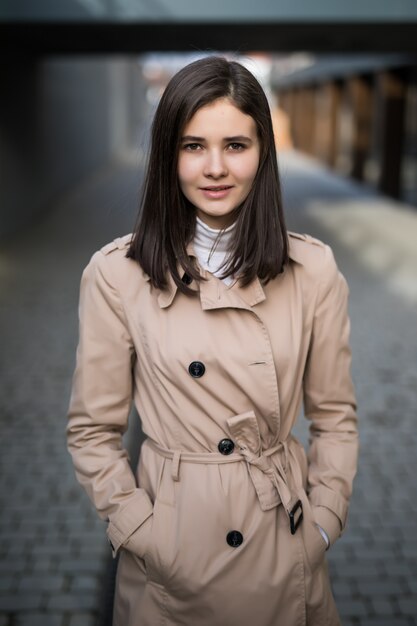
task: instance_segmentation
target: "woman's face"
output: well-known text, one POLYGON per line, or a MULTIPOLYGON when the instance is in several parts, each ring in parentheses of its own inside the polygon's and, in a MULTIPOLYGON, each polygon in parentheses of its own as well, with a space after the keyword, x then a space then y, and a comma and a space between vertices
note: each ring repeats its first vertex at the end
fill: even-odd
POLYGON ((254 119, 242 112, 227 99, 219 99, 199 109, 185 127, 181 140, 178 164, 178 174, 180 187, 184 195, 195 207, 198 216, 210 227, 220 229, 230 225, 232 211, 245 200, 251 188, 258 169, 260 154, 260 145, 254 119))

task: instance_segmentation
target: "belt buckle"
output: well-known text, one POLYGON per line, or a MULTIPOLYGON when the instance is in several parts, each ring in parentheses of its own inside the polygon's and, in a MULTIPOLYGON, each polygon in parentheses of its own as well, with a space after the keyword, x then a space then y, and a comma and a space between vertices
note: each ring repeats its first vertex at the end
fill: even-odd
POLYGON ((299 498, 297 501, 289 512, 290 526, 290 530, 292 535, 294 535, 303 518, 303 510, 302 503, 299 498), (296 514, 299 509, 301 510, 297 516, 296 514))

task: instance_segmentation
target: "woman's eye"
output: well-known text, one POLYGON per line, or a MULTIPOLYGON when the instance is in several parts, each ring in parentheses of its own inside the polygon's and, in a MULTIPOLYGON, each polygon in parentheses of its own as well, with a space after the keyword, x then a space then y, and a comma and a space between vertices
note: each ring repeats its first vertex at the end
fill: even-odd
POLYGON ((245 145, 241 143, 234 142, 229 144, 228 148, 233 151, 239 151, 244 150, 246 146, 245 145))
POLYGON ((195 143, 184 144, 183 148, 188 151, 196 151, 202 148, 201 144, 195 143))

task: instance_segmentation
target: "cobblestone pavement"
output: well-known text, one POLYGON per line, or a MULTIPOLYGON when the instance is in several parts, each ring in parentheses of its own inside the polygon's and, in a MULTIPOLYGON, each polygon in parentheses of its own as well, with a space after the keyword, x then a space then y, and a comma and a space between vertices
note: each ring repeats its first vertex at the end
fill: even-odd
MULTIPOLYGON (((30 229, 5 245, 0 252, 0 320, 2 328, 0 394, 0 419, 2 447, 0 462, 0 626, 91 626, 104 623, 107 609, 106 576, 110 563, 103 523, 97 518, 81 488, 76 483, 64 439, 65 418, 75 353, 77 326, 76 314, 80 273, 94 250, 110 239, 131 230, 139 181, 137 158, 106 169, 70 193, 30 229)), ((330 243, 351 288, 353 371, 357 388, 361 436, 360 465, 346 533, 328 554, 337 603, 345 626, 410 626, 417 623, 417 508, 415 479, 417 386, 416 273, 417 211, 408 211, 325 171, 304 157, 290 153, 282 157, 281 167, 289 226, 294 230, 310 233, 330 243)), ((305 442, 306 422, 301 419, 297 431, 305 442)))
POLYGON ((66 450, 64 432, 77 337, 77 307, 80 276, 93 251, 117 235, 131 231, 139 180, 139 169, 134 160, 105 170, 74 190, 35 226, 3 247, 0 253, 0 322, 2 331, 1 354, 0 420, 2 449, 0 460, 0 626, 88 626, 102 622, 102 614, 108 600, 102 593, 106 582, 104 573, 109 564, 109 548, 104 534, 105 526, 92 510, 88 499, 75 480, 72 464, 66 450))
MULTIPOLYGON (((329 553, 329 562, 337 604, 345 626, 401 626, 417 624, 417 511, 415 465, 417 454, 417 209, 408 210, 395 203, 370 193, 364 188, 328 173, 306 158, 289 154, 283 161, 281 168, 289 227, 302 232, 307 232, 331 244, 340 267, 349 282, 352 329, 353 371, 357 394, 361 444, 360 461, 346 532, 329 553)), ((305 440, 305 424, 299 426, 305 440)))

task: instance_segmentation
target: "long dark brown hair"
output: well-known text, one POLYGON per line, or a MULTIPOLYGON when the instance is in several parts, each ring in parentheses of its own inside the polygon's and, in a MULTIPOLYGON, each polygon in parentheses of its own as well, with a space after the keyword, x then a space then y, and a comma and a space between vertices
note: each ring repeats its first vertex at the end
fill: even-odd
POLYGON ((190 294, 191 290, 182 279, 184 272, 199 282, 200 276, 187 253, 187 246, 194 236, 196 219, 196 208, 187 200, 180 189, 178 178, 178 157, 183 130, 196 112, 202 107, 217 100, 226 98, 241 111, 254 119, 260 143, 260 159, 257 173, 251 190, 241 206, 236 208, 236 227, 233 232, 231 254, 222 274, 238 276, 242 286, 248 285, 257 275, 264 283, 280 274, 288 260, 288 243, 283 213, 275 144, 269 105, 263 89, 253 75, 241 64, 215 55, 191 63, 178 72, 168 83, 156 111, 152 127, 150 156, 144 183, 140 209, 132 241, 127 256, 137 260, 156 288, 165 289, 169 272, 181 292, 190 294))

